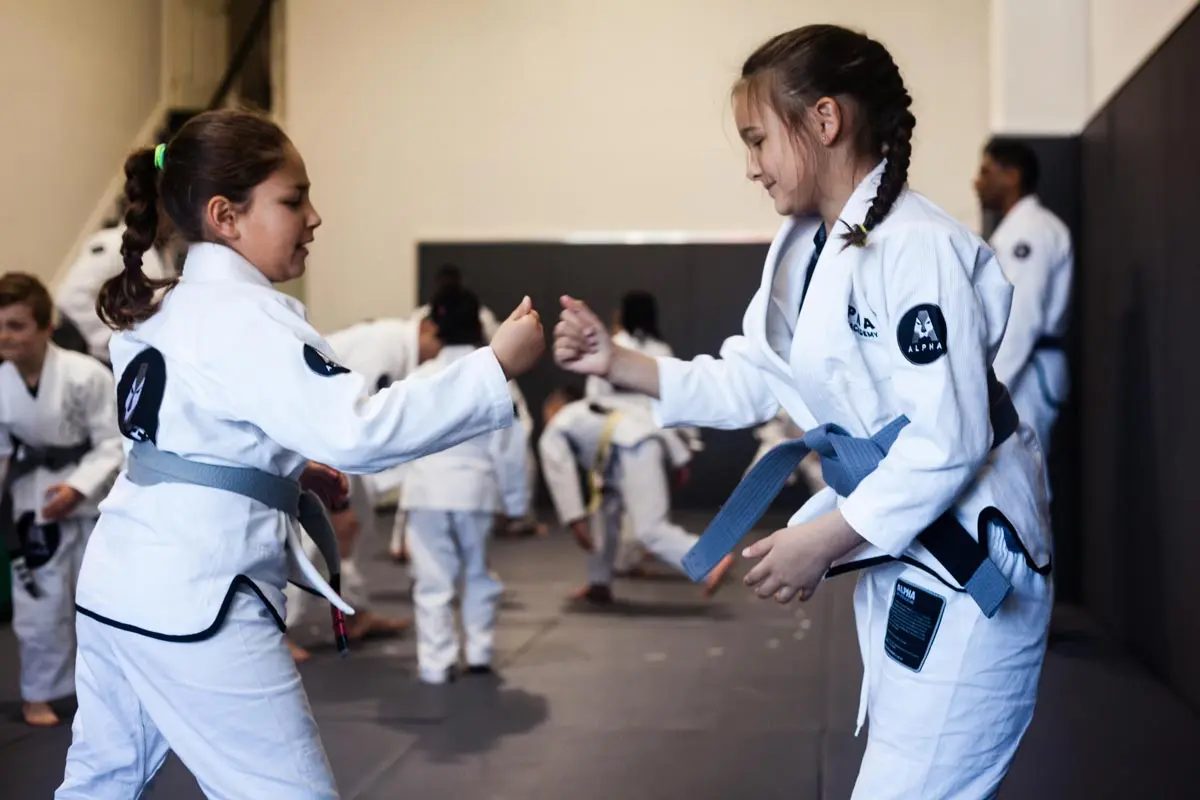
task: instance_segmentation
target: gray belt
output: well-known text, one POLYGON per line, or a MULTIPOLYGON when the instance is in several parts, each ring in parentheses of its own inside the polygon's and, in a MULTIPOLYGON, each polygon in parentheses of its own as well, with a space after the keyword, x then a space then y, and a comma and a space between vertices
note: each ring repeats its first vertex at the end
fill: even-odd
MULTIPOLYGON (((353 614, 354 610, 338 594, 337 587, 340 582, 340 557, 334 530, 323 505, 315 493, 302 489, 297 481, 252 468, 211 465, 187 459, 159 449, 150 441, 140 441, 133 444, 127 463, 126 477, 139 487, 167 483, 180 483, 207 487, 230 492, 253 500, 297 519, 317 546, 330 571, 330 581, 326 582, 304 553, 302 545, 292 526, 288 528, 289 546, 297 565, 311 586, 296 585, 325 597, 335 607, 335 630, 339 625, 336 611, 353 614)), ((344 621, 339 636, 339 648, 343 647, 344 621)))

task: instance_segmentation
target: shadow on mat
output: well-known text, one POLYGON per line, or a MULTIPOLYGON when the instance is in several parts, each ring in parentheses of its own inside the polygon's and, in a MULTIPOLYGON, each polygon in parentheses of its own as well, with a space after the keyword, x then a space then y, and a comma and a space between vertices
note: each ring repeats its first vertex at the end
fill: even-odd
POLYGON ((658 602, 627 600, 617 598, 612 604, 606 605, 591 604, 584 601, 566 600, 561 608, 564 613, 591 616, 608 616, 638 618, 701 618, 725 620, 733 617, 727 607, 719 604, 658 602))

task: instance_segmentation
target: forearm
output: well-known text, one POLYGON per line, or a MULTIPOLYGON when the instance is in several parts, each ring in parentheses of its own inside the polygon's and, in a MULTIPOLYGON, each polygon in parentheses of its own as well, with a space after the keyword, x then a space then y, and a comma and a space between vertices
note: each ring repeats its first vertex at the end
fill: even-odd
POLYGON ((658 399, 660 395, 659 370, 656 359, 639 352, 618 346, 614 346, 612 363, 606 380, 626 389, 658 399))

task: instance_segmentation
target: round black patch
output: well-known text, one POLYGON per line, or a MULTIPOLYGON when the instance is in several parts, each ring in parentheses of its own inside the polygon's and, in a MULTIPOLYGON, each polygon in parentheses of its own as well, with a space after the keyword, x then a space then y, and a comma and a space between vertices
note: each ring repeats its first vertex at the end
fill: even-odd
POLYGON ((1014 256, 1019 259, 1025 259, 1031 254, 1031 246, 1026 242, 1022 241, 1015 245, 1013 252, 1014 256))
POLYGON ((381 391, 389 387, 393 382, 391 376, 386 373, 379 375, 376 385, 376 392, 381 391))
POLYGON ((156 443, 160 411, 165 390, 166 374, 165 362, 161 352, 153 348, 147 348, 133 358, 123 372, 117 386, 118 414, 119 429, 124 436, 134 441, 150 441, 156 443))
POLYGON ((941 308, 934 304, 921 304, 912 308, 903 315, 897 328, 897 340, 900 350, 907 360, 914 364, 925 365, 932 363, 947 352, 947 327, 941 308))
POLYGON ((305 344, 303 350, 305 362, 313 372, 323 377, 327 377, 350 372, 350 370, 338 364, 325 356, 309 344, 305 344))

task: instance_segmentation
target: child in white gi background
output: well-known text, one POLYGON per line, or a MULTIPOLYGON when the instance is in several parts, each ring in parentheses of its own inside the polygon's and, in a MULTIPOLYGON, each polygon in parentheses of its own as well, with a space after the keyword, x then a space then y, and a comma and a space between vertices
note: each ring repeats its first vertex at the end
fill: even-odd
POLYGON ((109 345, 117 381, 118 424, 127 441, 127 465, 105 501, 84 557, 77 590, 77 713, 59 799, 137 798, 173 749, 208 796, 247 798, 335 798, 338 793, 300 678, 283 638, 284 584, 301 579, 343 611, 352 612, 305 556, 298 537, 298 516, 312 535, 328 528, 305 485, 334 502, 345 498, 345 480, 320 465, 361 473, 379 471, 514 422, 507 379, 530 369, 544 347, 539 320, 527 297, 501 327, 489 348, 478 349, 434 377, 404 380, 378 392, 360 375, 336 363, 329 346, 306 320, 305 306, 272 286, 301 276, 320 218, 312 205, 304 161, 279 126, 257 115, 225 109, 196 115, 165 146, 134 152, 126 161, 127 228, 123 243, 124 272, 104 285, 98 302, 102 316, 116 331, 109 345), (190 245, 181 279, 172 283, 153 282, 141 272, 141 255, 153 243, 161 208, 190 245))
MULTIPOLYGON (((743 334, 727 339, 718 358, 656 359, 614 345, 600 320, 580 302, 566 296, 553 347, 559 364, 659 398, 654 411, 662 424, 738 429, 763 424, 783 407, 806 435, 829 423, 862 442, 845 446, 882 456, 873 470, 818 493, 780 530, 744 548, 744 557, 760 559, 745 577, 759 598, 809 599, 832 567, 861 569, 855 592, 855 616, 865 669, 858 724, 869 718, 868 739, 853 798, 979 798, 995 796, 1033 714, 1053 600, 1048 557, 1046 496, 1041 453, 1033 429, 1018 421, 1011 400, 990 370, 1004 333, 1013 291, 990 247, 930 201, 906 187, 915 119, 901 73, 883 44, 837 25, 812 25, 775 36, 747 58, 733 93, 735 122, 747 149, 747 177, 763 184, 785 221, 768 254, 760 286, 744 317, 743 334)), ((743 519, 725 529, 735 539, 752 523, 743 519)), ((792 462, 782 457, 766 463, 784 469, 792 462)))
MULTIPOLYGON (((461 644, 468 673, 491 673, 496 608, 504 586, 487 568, 487 545, 498 511, 513 519, 525 514, 527 437, 523 425, 517 425, 482 435, 409 463, 402 485, 400 507, 407 516, 407 541, 412 560, 419 680, 439 685, 457 677, 461 652, 452 607, 458 581, 462 579, 461 610, 465 641, 461 644)), ((463 288, 449 286, 431 298, 429 317, 443 346, 435 358, 419 367, 415 376, 433 376, 453 367, 483 345, 485 335, 479 320, 479 304, 473 293, 463 288)))
POLYGON ((53 306, 47 288, 34 276, 13 272, 0 277, 0 403, 0 469, 4 498, 0 519, 12 567, 13 625, 18 644, 23 717, 30 725, 49 726, 61 721, 48 702, 69 696, 75 692, 75 586, 86 541, 98 514, 96 505, 110 488, 124 460, 114 407, 114 383, 111 373, 93 357, 61 349, 50 342, 53 306))
MULTIPOLYGON (((587 401, 569 387, 560 387, 548 397, 543 407, 544 430, 538 442, 543 474, 560 521, 571 530, 579 544, 590 552, 587 584, 570 597, 602 605, 613 602, 612 584, 623 515, 628 514, 635 542, 675 570, 698 538, 671 521, 667 462, 678 469, 687 464, 692 455, 676 431, 660 429, 641 402, 610 396, 587 401), (585 500, 581 493, 579 468, 587 475, 592 495, 585 500)), ((731 554, 705 579, 704 595, 713 595, 734 560, 731 554)))
MULTIPOLYGON (((409 376, 419 364, 435 356, 440 348, 431 323, 391 318, 364 321, 328 335, 326 339, 339 363, 363 376, 371 391, 379 391, 409 376)), ((376 497, 372 475, 351 475, 348 479, 349 498, 343 506, 331 510, 331 520, 337 533, 341 554, 341 594, 357 611, 348 624, 347 639, 353 643, 370 635, 398 633, 410 627, 410 619, 389 617, 372 609, 365 578, 359 569, 357 555, 376 541, 376 497)), ((317 603, 308 593, 293 585, 287 588, 287 627, 293 630, 317 603)), ((288 636, 288 645, 296 661, 305 662, 311 654, 288 636)), ((304 547, 311 559, 318 550, 310 537, 304 537, 304 547)), ((403 464, 392 471, 405 469, 403 464)))

